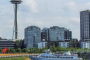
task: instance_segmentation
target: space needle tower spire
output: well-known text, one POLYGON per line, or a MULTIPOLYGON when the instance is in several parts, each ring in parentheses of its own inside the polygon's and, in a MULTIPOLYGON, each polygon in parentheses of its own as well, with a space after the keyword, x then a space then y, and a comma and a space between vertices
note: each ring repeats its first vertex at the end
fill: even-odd
POLYGON ((15 34, 15 39, 18 39, 18 30, 17 17, 17 9, 18 5, 23 1, 20 0, 11 0, 10 2, 15 5, 14 6, 15 11, 13 12, 15 12, 15 16, 14 27, 14 31, 13 31, 15 34))

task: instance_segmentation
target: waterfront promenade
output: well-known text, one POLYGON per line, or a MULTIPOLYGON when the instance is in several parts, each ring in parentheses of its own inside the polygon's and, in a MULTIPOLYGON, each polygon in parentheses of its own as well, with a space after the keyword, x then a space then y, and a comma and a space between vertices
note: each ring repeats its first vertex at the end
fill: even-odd
POLYGON ((41 54, 36 54, 32 53, 34 54, 0 54, 0 58, 8 58, 15 57, 19 57, 30 56, 37 56, 41 54))

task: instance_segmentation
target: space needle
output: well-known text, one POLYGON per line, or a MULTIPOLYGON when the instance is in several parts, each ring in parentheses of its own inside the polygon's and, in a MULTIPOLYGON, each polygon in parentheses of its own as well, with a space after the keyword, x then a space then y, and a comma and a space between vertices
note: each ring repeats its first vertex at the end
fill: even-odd
POLYGON ((23 1, 20 0, 13 0, 9 1, 14 5, 15 12, 14 10, 15 14, 15 18, 14 25, 14 29, 13 33, 15 33, 15 39, 18 39, 18 30, 17 17, 17 9, 18 5, 23 1))

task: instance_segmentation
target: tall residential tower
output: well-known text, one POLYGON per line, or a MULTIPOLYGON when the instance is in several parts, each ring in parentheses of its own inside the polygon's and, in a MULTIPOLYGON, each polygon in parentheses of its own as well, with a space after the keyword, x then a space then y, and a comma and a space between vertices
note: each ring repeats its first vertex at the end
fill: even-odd
POLYGON ((54 27, 50 27, 49 31, 49 35, 50 41, 64 41, 64 28, 63 28, 56 26, 52 26, 54 27))
POLYGON ((80 14, 80 40, 83 41, 90 41, 90 10, 84 10, 86 11, 81 11, 80 14))
POLYGON ((38 43, 41 42, 41 29, 39 27, 35 26, 27 26, 29 27, 25 28, 25 37, 24 44, 28 50, 32 47, 38 47, 38 43))

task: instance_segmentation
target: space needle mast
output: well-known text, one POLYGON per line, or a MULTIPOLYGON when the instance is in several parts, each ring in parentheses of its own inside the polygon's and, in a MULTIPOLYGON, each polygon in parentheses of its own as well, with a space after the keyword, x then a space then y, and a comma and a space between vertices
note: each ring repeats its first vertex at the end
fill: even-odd
POLYGON ((14 3, 15 8, 14 6, 15 12, 15 18, 14 25, 15 31, 14 29, 15 35, 15 39, 18 39, 18 31, 17 18, 17 9, 18 5, 23 1, 19 0, 12 0, 10 1, 13 5, 14 3))

